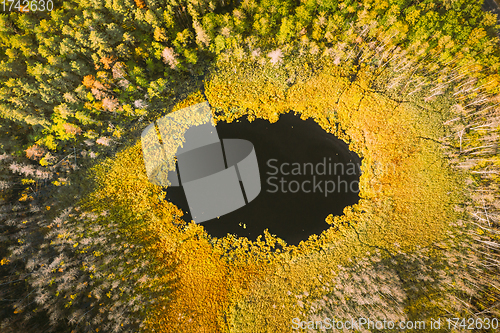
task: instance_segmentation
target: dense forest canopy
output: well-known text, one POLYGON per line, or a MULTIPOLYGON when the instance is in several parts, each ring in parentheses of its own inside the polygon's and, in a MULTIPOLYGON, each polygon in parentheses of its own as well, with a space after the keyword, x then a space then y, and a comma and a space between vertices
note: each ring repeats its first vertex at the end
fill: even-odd
POLYGON ((52 10, 6 10, 0 13, 0 212, 1 227, 0 268, 0 326, 3 332, 177 331, 184 332, 292 332, 292 318, 308 321, 331 317, 344 320, 355 316, 398 321, 461 317, 487 319, 498 317, 499 287, 499 145, 500 59, 497 16, 483 10, 481 1, 457 0, 404 0, 204 1, 107 0, 55 2, 52 10), (147 181, 142 159, 140 133, 150 122, 178 109, 208 100, 218 123, 260 118, 274 123, 287 111, 315 120, 325 132, 336 134, 363 158, 360 203, 346 208, 342 216, 324 216, 331 228, 293 247, 267 232, 256 241, 230 235, 219 239, 208 236, 201 225, 189 223, 178 208, 164 200, 163 190, 147 181))

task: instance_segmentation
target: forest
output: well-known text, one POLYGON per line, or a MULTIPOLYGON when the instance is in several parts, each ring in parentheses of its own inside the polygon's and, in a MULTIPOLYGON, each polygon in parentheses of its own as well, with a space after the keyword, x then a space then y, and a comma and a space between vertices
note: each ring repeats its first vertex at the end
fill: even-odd
MULTIPOLYGON (((471 328, 453 318, 472 318, 476 332, 497 332, 500 298, 500 42, 497 15, 484 10, 480 0, 67 0, 41 10, 42 1, 28 0, 0 11, 0 332, 197 332, 321 332, 315 323, 329 317, 342 322, 362 317, 384 322, 443 321, 437 332, 470 332, 471 328), (345 208, 343 215, 326 215, 328 229, 293 246, 264 229, 256 241, 230 234, 223 238, 211 237, 202 225, 185 220, 183 211, 166 199, 164 190, 147 179, 139 137, 146 126, 167 114, 201 102, 209 102, 216 122, 263 119, 272 124, 288 113, 317 122, 325 132, 342 139, 362 160, 358 203, 345 208)), ((399 328, 373 328, 359 332, 400 332, 399 328)))

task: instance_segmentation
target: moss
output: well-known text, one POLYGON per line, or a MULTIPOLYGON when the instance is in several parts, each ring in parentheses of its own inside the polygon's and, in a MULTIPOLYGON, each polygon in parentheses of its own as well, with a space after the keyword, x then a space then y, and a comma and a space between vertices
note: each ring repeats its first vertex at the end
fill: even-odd
MULTIPOLYGON (((441 136, 443 129, 430 126, 439 117, 439 113, 430 113, 410 103, 399 103, 363 87, 363 83, 353 84, 333 67, 303 74, 301 79, 290 85, 284 79, 298 68, 281 69, 265 68, 260 71, 241 64, 235 72, 221 66, 207 83, 205 93, 211 105, 218 111, 216 120, 230 122, 240 117, 259 118, 276 121, 282 113, 294 111, 304 118, 313 118, 328 132, 338 135, 363 157, 360 203, 345 209, 343 216, 326 218, 333 226, 320 235, 314 235, 297 246, 287 246, 280 240, 268 234, 257 242, 234 238, 212 239, 200 225, 182 223, 179 219, 182 213, 169 203, 157 201, 161 190, 147 182, 138 143, 107 162, 106 172, 97 172, 102 188, 91 197, 94 202, 110 203, 125 215, 116 218, 126 221, 126 216, 141 215, 142 224, 126 228, 138 229, 140 235, 156 240, 151 249, 160 261, 177 264, 175 269, 158 275, 158 281, 175 281, 173 291, 161 306, 151 310, 149 319, 145 322, 148 329, 191 332, 286 332, 291 328, 290 318, 299 317, 308 310, 299 306, 294 295, 309 292, 311 297, 319 297, 323 281, 333 279, 339 268, 380 248, 393 253, 401 250, 411 252, 418 246, 426 246, 443 239, 449 224, 459 217, 453 208, 461 199, 459 177, 452 171, 437 144, 420 138, 441 136), (275 251, 277 242, 284 246, 275 251), (184 227, 174 227, 172 222, 178 223, 184 227)), ((175 106, 175 110, 203 101, 202 93, 195 93, 175 106)))

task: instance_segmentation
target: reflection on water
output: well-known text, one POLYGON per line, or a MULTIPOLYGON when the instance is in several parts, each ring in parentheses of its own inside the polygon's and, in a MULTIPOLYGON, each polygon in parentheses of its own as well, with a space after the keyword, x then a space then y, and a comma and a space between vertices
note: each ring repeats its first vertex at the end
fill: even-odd
MULTIPOLYGON (((283 239, 289 244, 296 244, 314 234, 319 234, 329 226, 324 220, 329 214, 342 215, 344 207, 357 203, 359 199, 358 188, 361 160, 359 156, 349 150, 347 144, 333 135, 325 132, 312 118, 305 121, 290 113, 281 116, 278 122, 271 124, 267 120, 257 119, 251 123, 243 119, 238 122, 217 124, 217 131, 221 139, 244 139, 250 141, 254 146, 260 173, 261 190, 259 195, 246 205, 228 214, 201 223, 209 234, 215 237, 224 237, 229 233, 255 240, 265 229, 283 239)), ((190 221, 189 207, 182 187, 169 187, 167 191, 167 199, 187 213, 183 219, 190 221)))

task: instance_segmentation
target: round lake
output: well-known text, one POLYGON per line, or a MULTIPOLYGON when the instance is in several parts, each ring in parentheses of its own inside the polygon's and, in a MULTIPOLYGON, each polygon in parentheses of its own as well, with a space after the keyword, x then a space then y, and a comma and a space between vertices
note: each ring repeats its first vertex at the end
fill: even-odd
MULTIPOLYGON (((359 199, 359 181, 361 161, 360 157, 349 149, 347 144, 333 135, 326 132, 312 119, 302 120, 292 113, 282 115, 277 122, 272 124, 265 120, 259 119, 250 122, 243 118, 231 123, 218 122, 217 131, 221 139, 245 139, 253 144, 259 167, 261 190, 256 198, 244 206, 228 214, 201 223, 212 237, 225 237, 228 233, 254 240, 266 229, 271 233, 283 239, 289 244, 296 244, 314 234, 319 234, 330 226, 324 220, 329 214, 342 215, 344 207, 357 203, 359 199)), ((167 188, 167 199, 175 204, 186 213, 184 220, 190 221, 189 207, 182 187, 167 188)))

